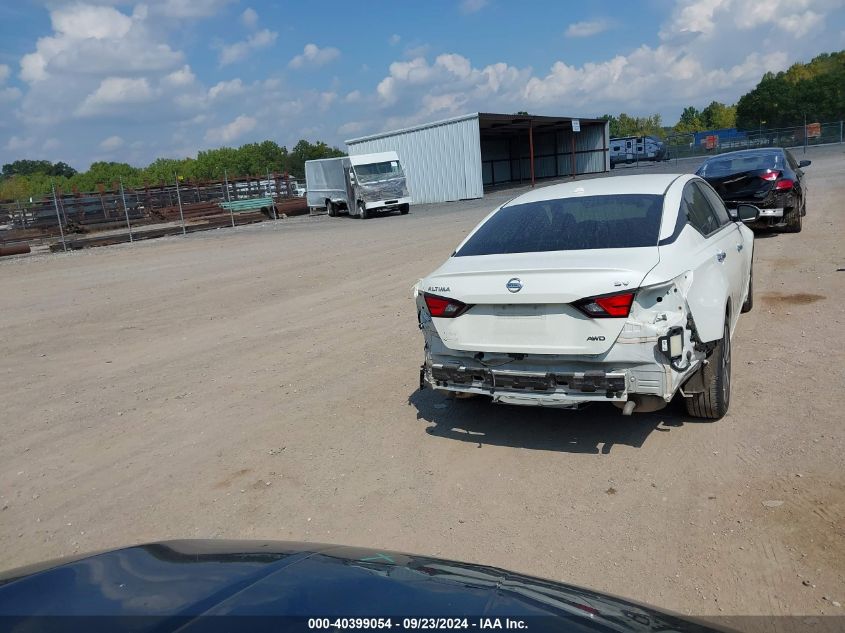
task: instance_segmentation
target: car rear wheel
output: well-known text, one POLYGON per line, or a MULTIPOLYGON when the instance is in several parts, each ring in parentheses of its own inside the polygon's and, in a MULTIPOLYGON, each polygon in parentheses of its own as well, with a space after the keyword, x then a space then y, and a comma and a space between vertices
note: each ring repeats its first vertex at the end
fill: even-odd
POLYGON ((730 403, 731 381, 731 349, 729 324, 726 320, 723 338, 717 345, 709 359, 709 363, 702 368, 704 375, 704 392, 693 394, 685 400, 688 414, 694 417, 713 420, 718 420, 726 414, 730 403))
POLYGON ((329 200, 326 201, 326 206, 327 214, 331 217, 335 217, 337 216, 337 212, 333 203, 329 200))
POLYGON ((802 216, 800 207, 797 206, 790 210, 787 216, 786 225, 784 232, 793 233, 801 232, 802 228, 802 216))
POLYGON ((400 214, 404 215, 408 214, 410 209, 410 205, 408 204, 404 204, 400 206, 400 214))
POLYGON ((360 200, 358 203, 358 217, 361 219, 365 219, 369 218, 369 214, 364 203, 360 200))

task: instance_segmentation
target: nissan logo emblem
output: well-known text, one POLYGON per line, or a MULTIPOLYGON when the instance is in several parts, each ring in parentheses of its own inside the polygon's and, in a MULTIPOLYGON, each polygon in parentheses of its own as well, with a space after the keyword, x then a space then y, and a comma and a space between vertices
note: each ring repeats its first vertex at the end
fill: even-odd
POLYGON ((524 287, 519 278, 512 278, 506 283, 506 288, 512 293, 517 293, 524 287))

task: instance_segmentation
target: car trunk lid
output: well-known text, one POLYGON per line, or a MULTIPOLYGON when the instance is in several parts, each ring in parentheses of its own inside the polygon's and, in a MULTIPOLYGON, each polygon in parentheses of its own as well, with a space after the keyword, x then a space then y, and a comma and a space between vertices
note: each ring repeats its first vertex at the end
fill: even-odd
POLYGON ((602 354, 610 348, 624 326, 626 318, 590 318, 571 304, 581 299, 637 289, 646 275, 660 260, 657 246, 644 248, 583 250, 462 257, 454 257, 421 283, 421 291, 459 300, 473 307, 457 318, 433 318, 435 328, 446 346, 456 350, 524 354, 602 354))
POLYGON ((768 169, 757 169, 718 177, 706 176, 707 181, 725 201, 740 201, 764 199, 773 190, 777 176, 772 177, 773 171, 768 169))

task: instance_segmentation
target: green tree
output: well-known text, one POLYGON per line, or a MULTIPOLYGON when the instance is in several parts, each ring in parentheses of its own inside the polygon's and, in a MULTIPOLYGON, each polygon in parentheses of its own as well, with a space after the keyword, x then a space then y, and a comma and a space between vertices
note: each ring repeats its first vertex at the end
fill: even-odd
POLYGON ((845 116, 845 50, 837 52, 818 55, 808 63, 796 63, 784 72, 764 74, 757 86, 740 98, 737 104, 737 126, 744 129, 757 129, 764 120, 767 127, 782 127, 802 125, 805 117, 809 123, 842 120, 845 116))
POLYGON ((701 111, 701 121, 705 129, 711 130, 731 128, 736 127, 736 106, 729 106, 713 100, 705 109, 701 111))
POLYGON ((701 112, 693 106, 689 106, 684 109, 678 122, 673 128, 676 133, 683 133, 698 132, 705 128, 704 124, 703 124, 701 112))
POLYGON ((664 133, 661 118, 659 114, 643 117, 634 117, 625 113, 621 113, 618 117, 607 114, 599 117, 609 122, 610 126, 610 137, 615 138, 629 136, 640 136, 649 135, 662 137, 664 133))
POLYGON ((312 160, 344 156, 346 154, 337 148, 331 147, 323 142, 311 143, 306 140, 300 140, 290 152, 289 172, 296 176, 304 176, 304 163, 308 160, 312 160))

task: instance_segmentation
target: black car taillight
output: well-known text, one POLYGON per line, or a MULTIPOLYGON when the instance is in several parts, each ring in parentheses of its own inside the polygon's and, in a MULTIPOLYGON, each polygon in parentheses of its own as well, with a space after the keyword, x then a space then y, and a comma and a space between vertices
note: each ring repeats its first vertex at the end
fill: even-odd
POLYGON ((778 180, 775 186, 775 190, 780 191, 788 191, 793 189, 794 185, 794 181, 790 179, 785 178, 778 180))
POLYGON ((586 315, 593 318, 624 318, 628 317, 635 293, 628 291, 613 294, 581 299, 573 304, 576 308, 586 315))
POLYGON ((777 180, 781 177, 781 172, 777 170, 768 169, 760 174, 760 178, 766 181, 773 182, 777 180))
POLYGON ((432 317, 443 318, 453 318, 459 316, 468 310, 470 306, 457 300, 425 293, 423 295, 425 302, 432 317))

